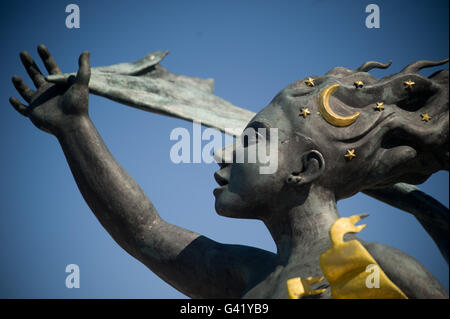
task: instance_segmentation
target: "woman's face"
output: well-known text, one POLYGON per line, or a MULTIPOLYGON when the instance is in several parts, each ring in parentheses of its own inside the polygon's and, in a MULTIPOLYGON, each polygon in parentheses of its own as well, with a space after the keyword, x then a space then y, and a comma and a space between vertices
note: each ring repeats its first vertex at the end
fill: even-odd
MULTIPOLYGON (((406 78, 402 75, 389 80, 394 88, 390 88, 392 96, 388 96, 382 84, 377 86, 372 76, 366 73, 343 79, 316 78, 316 86, 312 88, 305 85, 303 80, 285 89, 265 108, 250 121, 246 128, 263 131, 254 138, 244 138, 216 153, 216 157, 226 162, 215 175, 220 186, 214 190, 216 211, 221 215, 242 218, 261 218, 261 212, 292 203, 296 203, 310 185, 304 184, 294 187, 286 181, 293 174, 302 175, 306 168, 303 159, 308 152, 315 150, 322 154, 324 170, 308 184, 314 183, 334 193, 337 199, 348 197, 364 189, 389 186, 398 182, 422 183, 433 173, 441 169, 448 169, 448 158, 443 160, 435 153, 448 145, 448 92, 443 92, 438 88, 433 88, 429 97, 423 100, 417 100, 417 94, 411 97, 404 90, 403 83, 406 78), (361 112, 356 122, 346 127, 335 127, 325 120, 318 108, 320 92, 335 83, 341 85, 330 99, 330 104, 336 113, 346 115, 361 112), (273 169, 268 173, 262 173, 262 168, 269 166, 257 156, 255 162, 248 162, 248 153, 258 153, 257 148, 262 148, 272 155, 270 165, 273 169), (353 87, 354 80, 361 79, 369 85, 373 83, 369 96, 353 87), (420 116, 423 112, 433 114, 434 123, 422 121, 420 116), (236 152, 241 149, 246 154, 244 162, 236 162, 236 152), (376 103, 384 100, 384 110, 376 109, 376 103), (410 104, 418 101, 423 104, 412 109, 410 104), (356 157, 344 156, 352 151, 356 157), (308 109, 309 114, 302 114, 302 109, 308 109), (441 100, 438 108, 432 103, 441 100), (398 103, 393 103, 398 96, 398 103)), ((417 90, 428 84, 426 78, 416 76, 411 78, 416 82, 417 90)))
POLYGON ((221 165, 221 169, 215 173, 215 177, 220 186, 213 191, 216 199, 215 208, 218 213, 228 217, 251 218, 260 218, 259 214, 269 206, 277 204, 277 194, 282 193, 285 186, 285 180, 290 168, 297 165, 293 152, 300 152, 302 145, 293 139, 291 125, 286 113, 275 104, 270 104, 251 120, 244 131, 248 133, 248 136, 241 136, 232 144, 216 153, 215 157, 227 162, 221 165), (263 150, 268 154, 272 155, 269 162, 263 163, 262 157, 258 155, 258 150, 263 150), (244 153, 244 161, 238 159, 238 152, 244 153), (254 161, 249 159, 254 155, 254 161))

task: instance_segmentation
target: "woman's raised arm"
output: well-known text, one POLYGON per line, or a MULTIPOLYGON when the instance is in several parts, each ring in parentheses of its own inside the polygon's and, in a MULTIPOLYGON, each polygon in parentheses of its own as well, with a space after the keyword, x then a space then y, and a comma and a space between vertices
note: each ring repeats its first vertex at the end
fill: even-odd
MULTIPOLYGON (((88 115, 88 86, 90 75, 89 53, 85 52, 80 56, 78 73, 66 84, 55 84, 47 82, 27 51, 22 52, 20 56, 26 70, 35 84, 37 91, 32 90, 17 76, 13 76, 13 83, 20 94, 30 105, 25 106, 15 98, 11 98, 10 102, 18 112, 27 117, 39 128, 53 135, 58 139, 79 189, 87 203, 99 221, 117 243, 133 256, 142 262, 160 277, 177 289, 191 297, 240 297, 247 288, 253 275, 265 271, 261 264, 269 265, 274 254, 250 247, 220 244, 190 231, 168 223, 161 219, 153 205, 136 182, 114 158, 106 146, 88 115)), ((49 73, 54 74, 61 72, 45 46, 40 45, 38 51, 49 73)))

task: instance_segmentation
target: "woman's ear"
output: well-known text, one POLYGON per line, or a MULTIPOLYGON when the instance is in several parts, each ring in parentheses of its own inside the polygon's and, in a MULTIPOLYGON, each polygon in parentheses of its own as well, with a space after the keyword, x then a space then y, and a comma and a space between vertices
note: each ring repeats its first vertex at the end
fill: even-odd
POLYGON ((299 172, 292 172, 288 177, 286 181, 289 184, 302 185, 307 184, 312 182, 316 179, 321 176, 325 169, 325 161, 323 155, 319 151, 315 150, 310 151, 306 152, 301 155, 302 166, 302 170, 299 172))

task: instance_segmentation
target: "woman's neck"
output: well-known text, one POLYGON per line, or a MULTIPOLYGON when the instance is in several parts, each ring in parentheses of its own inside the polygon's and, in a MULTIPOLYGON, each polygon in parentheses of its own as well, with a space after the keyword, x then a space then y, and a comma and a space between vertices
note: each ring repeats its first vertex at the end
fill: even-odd
POLYGON ((288 206, 280 210, 270 212, 263 221, 268 228, 277 246, 277 255, 278 263, 282 265, 287 265, 290 260, 298 261, 306 258, 312 254, 317 255, 331 247, 331 241, 329 237, 329 231, 333 223, 339 218, 335 198, 333 193, 313 185, 309 190, 307 195, 300 205, 296 205, 288 206))

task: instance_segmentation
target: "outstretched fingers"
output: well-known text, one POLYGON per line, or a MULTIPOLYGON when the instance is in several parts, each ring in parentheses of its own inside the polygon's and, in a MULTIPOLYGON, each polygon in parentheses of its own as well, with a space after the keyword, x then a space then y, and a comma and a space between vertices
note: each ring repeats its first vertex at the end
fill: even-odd
POLYGON ((86 85, 86 87, 89 83, 91 73, 90 64, 90 53, 87 51, 85 51, 80 55, 79 60, 79 67, 75 81, 75 83, 82 85, 86 85))
POLYGON ((26 70, 36 87, 38 88, 44 84, 46 83, 46 81, 44 77, 40 71, 38 67, 31 57, 28 52, 24 51, 23 50, 20 54, 20 58, 26 70))
POLYGON ((32 95, 33 96, 35 92, 27 86, 23 80, 17 75, 14 75, 12 79, 13 84, 16 89, 22 97, 23 99, 29 103, 32 99, 32 95))
POLYGON ((51 55, 48 49, 45 45, 42 44, 38 46, 38 52, 49 74, 60 74, 62 73, 55 61, 51 55))
POLYGON ((28 116, 27 113, 27 107, 22 104, 19 100, 11 96, 9 100, 11 104, 16 110, 17 111, 24 116, 28 116))

